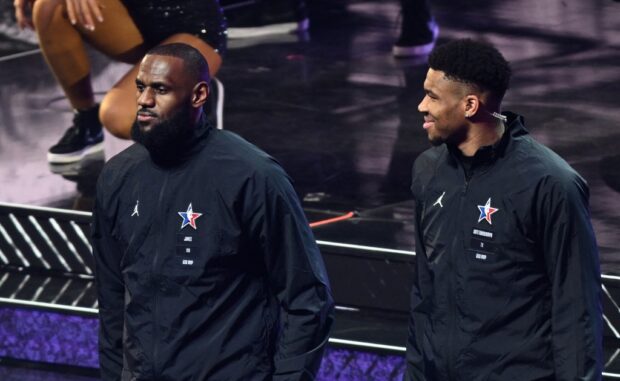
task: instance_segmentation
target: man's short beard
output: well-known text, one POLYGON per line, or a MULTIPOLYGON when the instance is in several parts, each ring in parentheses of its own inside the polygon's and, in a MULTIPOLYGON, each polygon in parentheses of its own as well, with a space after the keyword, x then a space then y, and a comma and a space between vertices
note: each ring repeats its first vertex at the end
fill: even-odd
POLYGON ((149 132, 142 131, 136 119, 131 130, 131 136, 134 141, 144 146, 149 152, 154 161, 165 163, 174 162, 191 138, 194 128, 191 116, 191 109, 189 107, 181 109, 176 113, 152 126, 149 132))
POLYGON ((439 136, 434 136, 436 137, 429 137, 429 142, 430 142, 432 146, 439 146, 445 143, 446 141, 443 137, 439 136))
POLYGON ((463 128, 459 128, 461 129, 454 130, 450 133, 443 135, 438 134, 431 137, 429 134, 428 139, 432 146, 439 146, 445 143, 445 144, 457 146, 465 140, 467 136, 467 130, 463 128))

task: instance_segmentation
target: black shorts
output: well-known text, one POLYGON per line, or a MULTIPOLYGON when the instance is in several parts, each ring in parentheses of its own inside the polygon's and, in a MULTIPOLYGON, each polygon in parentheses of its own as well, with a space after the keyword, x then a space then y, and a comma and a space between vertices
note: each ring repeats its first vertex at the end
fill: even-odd
POLYGON ((179 33, 189 33, 202 39, 219 53, 223 54, 226 48, 226 20, 218 0, 123 0, 123 3, 127 8, 148 46, 154 46, 172 35, 179 33))

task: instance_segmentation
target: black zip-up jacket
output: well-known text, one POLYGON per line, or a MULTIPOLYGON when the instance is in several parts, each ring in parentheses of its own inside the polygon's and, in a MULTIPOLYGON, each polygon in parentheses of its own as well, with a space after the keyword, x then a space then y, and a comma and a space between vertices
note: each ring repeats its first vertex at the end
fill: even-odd
POLYGON ((100 319, 100 366, 103 380, 237 381, 244 380, 314 380, 333 320, 333 304, 324 264, 297 197, 285 172, 272 158, 235 134, 201 125, 194 137, 180 153, 177 164, 163 167, 155 164, 143 146, 135 144, 107 162, 98 183, 93 232, 100 319))
POLYGON ((508 122, 504 135, 494 147, 484 147, 477 152, 468 172, 464 170, 457 149, 443 145, 426 150, 414 163, 412 189, 415 200, 416 271, 412 293, 411 317, 407 354, 406 381, 547 380, 600 380, 602 368, 602 317, 600 272, 597 247, 588 211, 588 188, 585 181, 559 156, 530 137, 524 127, 522 117, 507 112, 508 122))

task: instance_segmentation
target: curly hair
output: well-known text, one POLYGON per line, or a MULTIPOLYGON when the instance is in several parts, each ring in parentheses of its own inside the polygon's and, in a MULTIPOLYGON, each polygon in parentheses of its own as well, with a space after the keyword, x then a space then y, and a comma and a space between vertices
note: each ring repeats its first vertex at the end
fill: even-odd
POLYGON ((477 86, 482 90, 489 91, 496 102, 500 103, 509 85, 511 70, 509 64, 500 52, 494 47, 489 44, 469 39, 459 39, 436 47, 429 56, 428 63, 431 69, 444 72, 449 79, 477 86))

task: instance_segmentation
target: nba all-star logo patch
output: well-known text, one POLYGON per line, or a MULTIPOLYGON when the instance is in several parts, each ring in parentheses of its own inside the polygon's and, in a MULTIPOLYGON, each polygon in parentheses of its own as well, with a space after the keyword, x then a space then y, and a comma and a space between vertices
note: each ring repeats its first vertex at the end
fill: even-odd
POLYGON ((492 215, 498 211, 500 210, 491 206, 491 198, 490 198, 486 201, 485 205, 479 205, 477 206, 480 212, 480 217, 479 215, 478 223, 479 223, 484 220, 485 220, 490 224, 492 224, 492 215))
POLYGON ((191 202, 188 206, 187 211, 183 212, 178 212, 178 213, 181 217, 183 219, 181 229, 189 225, 190 226, 195 230, 197 229, 196 223, 196 219, 198 219, 201 215, 202 217, 202 213, 198 213, 193 211, 193 210, 191 202))

